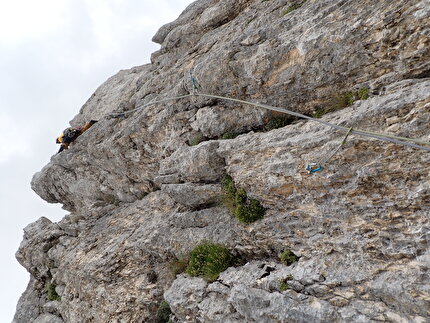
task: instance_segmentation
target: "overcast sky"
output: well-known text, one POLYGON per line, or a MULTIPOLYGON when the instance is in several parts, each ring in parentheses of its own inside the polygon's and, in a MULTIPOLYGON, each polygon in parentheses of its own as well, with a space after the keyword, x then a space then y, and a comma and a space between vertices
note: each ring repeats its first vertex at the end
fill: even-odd
POLYGON ((38 197, 30 188, 31 176, 44 166, 58 149, 55 139, 99 85, 120 70, 148 63, 152 52, 158 49, 158 45, 151 42, 151 38, 162 25, 174 20, 193 0, 160 0, 154 1, 128 0, 0 0, 0 179, 0 255, 1 259, 0 274, 2 281, 0 292, 0 322, 11 322, 19 296, 25 290, 30 275, 16 261, 14 255, 22 238, 22 228, 42 216, 58 222, 66 213, 57 205, 50 205, 38 197))

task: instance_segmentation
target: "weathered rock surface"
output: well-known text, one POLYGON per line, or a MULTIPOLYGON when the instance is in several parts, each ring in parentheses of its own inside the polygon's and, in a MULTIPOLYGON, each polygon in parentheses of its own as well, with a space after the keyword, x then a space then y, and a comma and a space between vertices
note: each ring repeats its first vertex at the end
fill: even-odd
POLYGON ((369 88, 370 98, 321 117, 325 120, 340 125, 430 141, 430 1, 307 0, 297 9, 287 13, 292 1, 200 0, 190 5, 176 21, 162 27, 152 40, 161 44, 161 49, 153 55, 151 64, 122 71, 102 84, 70 123, 77 126, 89 119, 101 120, 74 142, 68 150, 56 155, 32 180, 32 188, 47 202, 61 202, 70 214, 57 224, 43 218, 27 226, 16 258, 31 274, 30 282, 18 305, 14 322, 154 322, 158 306, 164 297, 173 309, 173 322, 425 322, 430 320, 430 177, 428 152, 382 141, 351 135, 338 153, 326 163, 322 172, 309 175, 305 170, 306 163, 325 160, 339 145, 344 134, 318 123, 298 120, 282 128, 263 132, 263 125, 274 116, 270 112, 210 98, 192 97, 146 105, 147 103, 192 92, 190 73, 198 80, 202 92, 261 102, 310 114, 344 91, 369 88), (171 261, 183 259, 203 239, 224 244, 239 261, 222 273, 217 281, 210 283, 182 274, 175 277, 170 268, 171 261), (233 177, 236 184, 266 208, 265 218, 247 226, 238 222, 222 204, 221 180, 225 173, 233 177), (290 248, 301 260, 288 267, 279 262, 278 253, 290 248), (234 139, 220 140, 225 132, 242 133, 234 139), (58 299, 48 296, 48 288, 55 289, 58 299), (288 279, 288 289, 281 291, 280 282, 288 279), (108 118, 109 114, 125 112, 124 117, 108 118))

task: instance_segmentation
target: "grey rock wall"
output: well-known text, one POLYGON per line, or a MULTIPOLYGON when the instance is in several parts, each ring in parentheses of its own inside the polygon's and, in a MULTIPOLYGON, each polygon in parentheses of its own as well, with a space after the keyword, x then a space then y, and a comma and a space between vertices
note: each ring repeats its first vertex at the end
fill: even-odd
POLYGON ((257 1, 199 0, 188 7, 177 20, 162 27, 152 39, 161 45, 150 64, 122 71, 101 84, 70 124, 80 125, 89 119, 100 120, 62 153, 52 156, 50 163, 33 177, 32 188, 49 203, 61 203, 71 213, 56 224, 43 217, 27 227, 16 258, 30 272, 30 282, 18 304, 14 322, 154 322, 157 308, 164 298, 173 310, 172 322, 426 322, 430 320, 430 222, 430 154, 426 151, 352 135, 338 153, 316 174, 309 175, 304 168, 310 162, 325 160, 339 145, 345 134, 314 122, 297 120, 279 129, 263 132, 263 127, 276 113, 211 98, 191 97, 158 103, 130 112, 156 100, 192 93, 190 73, 200 82, 201 92, 281 106, 308 114, 325 106, 339 93, 368 87, 370 98, 325 115, 321 119, 340 125, 430 141, 430 4, 429 0, 395 1, 307 0, 297 9, 287 13, 293 2, 278 0, 257 1), (170 263, 184 258, 203 239, 226 245, 238 261, 211 283, 182 273, 175 278, 170 263), (240 224, 222 204, 221 178, 226 174, 232 176, 236 185, 245 189, 249 197, 259 200, 266 210, 264 218, 250 225, 240 224), (278 254, 288 248, 301 258, 290 267, 280 263, 278 254), (225 132, 240 133, 235 139, 221 140, 225 132), (288 278, 288 288, 282 291, 279 284, 288 278), (127 113, 121 118, 108 118, 109 114, 127 113))

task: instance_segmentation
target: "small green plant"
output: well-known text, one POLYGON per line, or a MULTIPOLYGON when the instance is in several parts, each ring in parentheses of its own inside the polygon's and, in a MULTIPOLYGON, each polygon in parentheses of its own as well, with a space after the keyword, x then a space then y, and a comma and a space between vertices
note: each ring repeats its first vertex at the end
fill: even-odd
POLYGON ((188 259, 177 259, 169 263, 169 267, 172 273, 176 276, 186 271, 188 264, 188 259))
POLYGON ((192 276, 198 276, 202 277, 208 281, 214 281, 222 271, 226 270, 233 262, 233 258, 228 249, 219 244, 215 244, 210 242, 203 242, 194 248, 190 253, 189 262, 186 272, 192 276))
POLYGON ((290 289, 290 287, 286 281, 285 280, 281 280, 280 284, 279 289, 281 292, 286 291, 288 289, 290 289))
POLYGON ((61 297, 57 294, 56 289, 55 291, 56 285, 51 283, 47 285, 47 297, 49 301, 61 301, 61 297))
POLYGON ((223 134, 221 138, 222 139, 226 140, 231 139, 232 139, 236 138, 239 134, 240 133, 232 132, 227 132, 223 134))
POLYGON ((228 174, 223 178, 222 183, 223 189, 225 193, 224 201, 224 205, 228 207, 231 213, 240 221, 247 224, 252 223, 264 217, 264 209, 258 200, 248 198, 246 191, 242 188, 237 189, 232 178, 228 174))
POLYGON ((304 4, 302 3, 295 3, 291 5, 286 9, 282 11, 282 15, 286 15, 291 12, 299 8, 304 4))
POLYGON ((244 189, 240 188, 236 191, 236 196, 235 203, 236 207, 234 213, 234 214, 240 221, 248 224, 256 221, 264 217, 264 209, 258 201, 254 199, 248 199, 247 195, 244 189))
POLYGON ((320 118, 324 115, 329 112, 326 108, 322 107, 318 107, 312 114, 312 117, 315 118, 320 118))
POLYGON ((235 205, 236 188, 233 180, 229 175, 225 175, 221 182, 223 189, 224 193, 221 200, 223 205, 229 209, 230 213, 230 214, 234 215, 236 204, 235 205))
POLYGON ((235 198, 236 192, 237 191, 232 177, 228 175, 225 175, 222 180, 222 184, 224 191, 230 199, 231 198, 235 198))
POLYGON ((288 285, 288 281, 289 281, 294 279, 292 275, 288 275, 287 278, 281 280, 280 283, 279 289, 281 292, 286 291, 286 290, 292 288, 288 285))
POLYGON ((324 115, 328 113, 340 110, 344 108, 352 105, 355 101, 368 99, 369 95, 369 88, 361 88, 356 91, 352 92, 353 91, 348 91, 336 94, 329 98, 323 107, 320 107, 315 110, 312 116, 315 118, 320 118, 324 115))
POLYGON ((190 141, 190 146, 195 146, 202 142, 206 140, 206 138, 201 134, 199 134, 190 141))
POLYGON ((277 116, 272 118, 265 124, 264 129, 266 131, 268 131, 284 127, 292 123, 293 119, 289 116, 283 115, 281 116, 277 116))
POLYGON ((172 312, 168 303, 166 302, 168 301, 163 300, 160 304, 157 310, 156 315, 156 322, 159 323, 168 323, 170 319, 170 314, 171 316, 172 312))
POLYGON ((295 262, 297 262, 299 258, 299 257, 294 254, 291 250, 287 249, 279 255, 280 261, 288 266, 289 266, 295 262))
POLYGON ((350 91, 346 91, 332 96, 329 100, 328 105, 326 108, 326 113, 336 111, 342 109, 351 105, 354 103, 354 93, 350 91))
POLYGON ((355 96, 357 100, 365 100, 369 98, 369 89, 367 88, 361 88, 355 92, 355 96))

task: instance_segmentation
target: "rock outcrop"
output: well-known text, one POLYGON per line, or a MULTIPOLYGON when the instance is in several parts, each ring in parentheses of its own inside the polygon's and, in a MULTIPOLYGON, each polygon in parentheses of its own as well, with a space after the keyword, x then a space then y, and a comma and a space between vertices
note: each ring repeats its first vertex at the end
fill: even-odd
POLYGON ((290 118, 281 128, 272 129, 266 125, 279 116, 272 112, 222 100, 194 96, 152 104, 148 103, 193 93, 191 75, 200 84, 202 92, 279 106, 310 115, 324 110, 323 120, 339 125, 430 141, 430 1, 311 0, 305 1, 267 0, 199 0, 189 6, 176 21, 162 27, 153 38, 162 48, 152 55, 152 63, 119 72, 98 88, 70 124, 79 125, 90 119, 100 120, 65 151, 52 157, 50 162, 32 179, 32 188, 49 203, 60 203, 71 213, 56 224, 44 217, 24 228, 24 238, 16 258, 30 272, 30 282, 18 304, 14 322, 155 322, 157 309, 163 299, 170 303, 172 322, 426 322, 430 320, 430 179, 428 151, 352 135, 321 171, 309 175, 305 169, 308 162, 323 161, 337 149, 345 134, 318 123, 290 118), (172 272, 171 263, 185 258, 203 240, 225 245, 237 261, 212 282, 172 272), (221 202, 223 193, 221 181, 226 174, 265 208, 264 218, 251 224, 240 223, 221 202), (300 259, 287 267, 278 257, 285 249, 292 250, 300 259), (365 88, 365 96, 353 95, 365 88))

